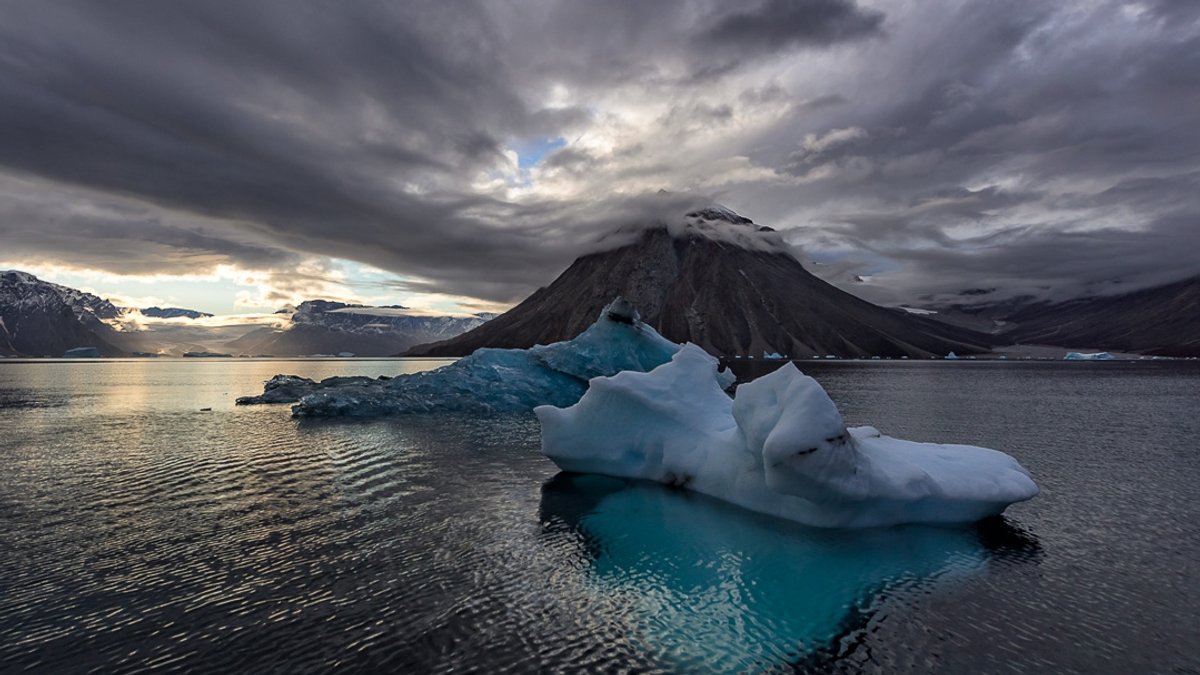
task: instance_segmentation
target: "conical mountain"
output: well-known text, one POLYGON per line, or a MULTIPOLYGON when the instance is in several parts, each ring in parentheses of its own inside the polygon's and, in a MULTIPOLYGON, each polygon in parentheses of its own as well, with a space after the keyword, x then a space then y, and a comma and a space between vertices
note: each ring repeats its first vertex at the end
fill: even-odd
POLYGON ((819 279, 803 268, 777 233, 723 208, 715 207, 689 213, 683 222, 644 229, 630 244, 578 258, 562 275, 509 311, 475 329, 454 338, 413 348, 406 355, 461 356, 481 347, 523 348, 573 338, 594 322, 604 305, 621 295, 638 309, 642 319, 674 342, 694 342, 711 353, 724 356, 778 354, 801 358, 831 354, 844 357, 879 356, 923 356, 986 351, 994 339, 984 334, 870 304, 819 279))

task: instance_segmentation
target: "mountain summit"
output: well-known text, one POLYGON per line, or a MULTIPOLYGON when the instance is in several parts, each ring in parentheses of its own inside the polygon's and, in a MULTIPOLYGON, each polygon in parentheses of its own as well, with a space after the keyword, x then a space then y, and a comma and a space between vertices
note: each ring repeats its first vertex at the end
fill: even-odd
POLYGON ((582 332, 613 297, 622 296, 636 307, 643 320, 673 342, 693 342, 714 354, 759 356, 771 352, 803 358, 831 354, 841 356, 912 356, 985 351, 991 340, 986 335, 870 304, 815 277, 798 262, 779 234, 723 207, 714 206, 689 212, 681 221, 644 228, 632 243, 581 257, 547 287, 539 289, 516 307, 478 328, 451 339, 409 349, 407 355, 455 356, 468 354, 481 347, 525 348, 570 339, 582 332))

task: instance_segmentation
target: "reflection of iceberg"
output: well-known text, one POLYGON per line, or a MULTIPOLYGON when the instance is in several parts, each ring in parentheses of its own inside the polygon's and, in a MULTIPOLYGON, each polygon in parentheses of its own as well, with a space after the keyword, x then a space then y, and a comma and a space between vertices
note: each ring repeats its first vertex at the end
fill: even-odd
POLYGON ((990 557, 977 527, 941 528, 921 526, 860 530, 823 530, 806 528, 730 507, 704 496, 654 485, 595 476, 561 474, 543 487, 541 520, 547 528, 571 528, 586 551, 588 580, 604 603, 622 602, 633 641, 671 669, 689 672, 761 672, 775 665, 793 663, 827 651, 839 638, 863 626, 885 599, 898 594, 923 594, 944 581, 980 573, 990 557))
POLYGON ((472 355, 436 370, 375 380, 367 378, 333 378, 319 383, 293 376, 279 375, 267 383, 263 396, 238 398, 238 404, 273 403, 299 400, 292 413, 299 416, 368 416, 439 411, 465 411, 478 413, 527 411, 540 404, 568 405, 578 400, 587 388, 589 379, 626 370, 646 371, 668 361, 680 347, 660 336, 654 329, 640 321, 635 309, 619 297, 604 310, 597 322, 573 340, 525 349, 479 349, 472 355))
POLYGON ((1009 504, 1031 498, 1039 491, 1027 472, 1010 456, 994 450, 970 446, 917 443, 890 438, 869 427, 847 429, 838 410, 818 383, 789 364, 740 387, 733 401, 723 392, 715 358, 689 343, 667 363, 648 373, 628 372, 592 380, 589 390, 577 404, 566 409, 542 406, 535 410, 542 424, 543 452, 563 470, 650 480, 685 487, 758 511, 819 527, 861 527, 913 522, 968 522, 1000 513, 1009 504))

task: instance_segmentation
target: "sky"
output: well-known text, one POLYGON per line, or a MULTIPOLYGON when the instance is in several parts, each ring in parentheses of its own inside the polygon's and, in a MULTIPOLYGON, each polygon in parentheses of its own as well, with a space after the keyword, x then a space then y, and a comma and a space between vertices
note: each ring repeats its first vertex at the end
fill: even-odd
POLYGON ((454 313, 501 310, 549 282, 611 229, 661 217, 666 189, 670 208, 711 200, 780 231, 810 270, 883 304, 947 302, 965 291, 991 298, 1028 293, 1058 298, 1139 288, 1200 273, 1200 3, 1193 0, 1092 1, 722 0, 491 1, 121 0, 114 2, 0 0, 0 268, 15 268, 135 305, 178 305, 220 314, 259 313, 315 297, 454 313))

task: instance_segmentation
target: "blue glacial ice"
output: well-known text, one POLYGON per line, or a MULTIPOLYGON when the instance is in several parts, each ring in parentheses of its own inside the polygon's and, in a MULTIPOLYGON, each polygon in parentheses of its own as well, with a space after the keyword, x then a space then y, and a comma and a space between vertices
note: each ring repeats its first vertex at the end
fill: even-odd
POLYGON ((891 438, 870 427, 847 428, 835 404, 816 381, 804 375, 791 363, 739 388, 733 400, 725 393, 716 358, 688 343, 666 363, 649 372, 624 372, 593 379, 584 397, 568 408, 546 405, 534 408, 542 426, 542 451, 564 471, 649 480, 688 488, 756 511, 819 527, 864 527, 911 523, 971 522, 1002 512, 1008 505, 1035 497, 1039 490, 1026 470, 1008 454, 981 447, 912 442, 891 438))
MULTIPOLYGON (((377 379, 361 377, 330 378, 321 382, 289 375, 278 375, 266 384, 263 395, 238 398, 238 404, 276 403, 297 401, 292 414, 303 417, 355 416, 360 417, 410 413, 445 412, 496 413, 528 411, 541 404, 569 405, 577 401, 587 389, 589 379, 625 371, 646 371, 669 361, 681 347, 659 335, 651 326, 641 322, 635 309, 619 297, 606 307, 593 325, 572 340, 526 349, 481 349, 449 365, 431 371, 377 379)), ((733 374, 721 374, 727 386, 732 384, 733 374)))
POLYGON ((904 604, 906 597, 918 597, 936 588, 985 573, 993 560, 1015 552, 1024 557, 1037 550, 1036 542, 1002 521, 967 527, 912 526, 847 530, 812 529, 753 514, 696 493, 600 476, 563 473, 543 486, 540 519, 549 528, 568 527, 577 532, 585 584, 601 597, 624 603, 628 638, 669 670, 683 672, 795 672, 785 664, 803 663, 807 656, 833 648, 846 636, 863 630, 885 598, 904 604))

